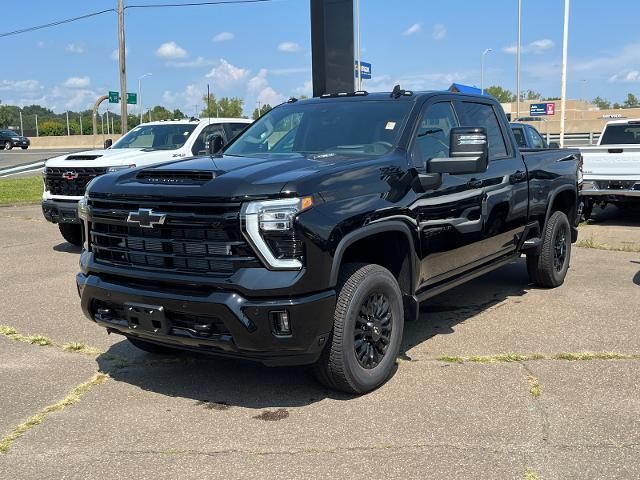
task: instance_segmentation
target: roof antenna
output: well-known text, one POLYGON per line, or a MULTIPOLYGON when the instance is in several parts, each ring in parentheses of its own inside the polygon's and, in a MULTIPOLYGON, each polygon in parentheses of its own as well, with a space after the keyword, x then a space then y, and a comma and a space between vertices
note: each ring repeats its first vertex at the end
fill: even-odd
POLYGON ((396 85, 395 85, 391 94, 390 97, 396 99, 403 95, 405 91, 401 89, 400 85, 398 84, 396 85))

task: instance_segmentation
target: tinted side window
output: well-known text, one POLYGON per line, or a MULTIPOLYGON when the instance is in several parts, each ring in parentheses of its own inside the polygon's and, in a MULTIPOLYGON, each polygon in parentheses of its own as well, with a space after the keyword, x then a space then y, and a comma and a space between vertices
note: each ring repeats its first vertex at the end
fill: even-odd
POLYGON ((490 160, 493 159, 507 156, 507 150, 504 138, 496 115, 492 106, 487 104, 464 102, 464 109, 466 126, 477 127, 482 127, 486 128, 488 137, 489 156, 490 160))
POLYGON ((412 153, 412 158, 415 165, 419 167, 424 167, 426 161, 432 158, 445 158, 449 156, 450 140, 450 132, 452 128, 459 126, 458 121, 452 106, 450 102, 440 102, 427 107, 420 120, 412 153))
POLYGON ((192 149, 192 153, 194 156, 201 155, 205 155, 207 152, 207 143, 212 135, 217 134, 224 138, 224 132, 221 124, 213 124, 204 128, 194 143, 192 149))
POLYGON ((249 124, 243 123, 231 123, 229 124, 228 125, 232 136, 230 140, 234 138, 245 129, 249 126, 249 124))
POLYGON ((533 127, 528 128, 533 148, 538 148, 542 149, 545 148, 545 143, 541 136, 539 134, 533 127))
POLYGON ((526 140, 523 129, 521 128, 514 128, 512 129, 517 145, 522 148, 526 148, 527 145, 526 140))

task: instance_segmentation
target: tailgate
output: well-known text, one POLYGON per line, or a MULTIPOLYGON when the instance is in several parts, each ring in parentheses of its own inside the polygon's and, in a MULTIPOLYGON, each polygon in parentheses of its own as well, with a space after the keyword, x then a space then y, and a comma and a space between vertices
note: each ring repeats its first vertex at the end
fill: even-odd
POLYGON ((607 145, 609 146, 588 147, 580 149, 583 159, 583 166, 585 178, 594 177, 624 177, 628 179, 636 179, 640 180, 640 146, 636 145, 607 145))

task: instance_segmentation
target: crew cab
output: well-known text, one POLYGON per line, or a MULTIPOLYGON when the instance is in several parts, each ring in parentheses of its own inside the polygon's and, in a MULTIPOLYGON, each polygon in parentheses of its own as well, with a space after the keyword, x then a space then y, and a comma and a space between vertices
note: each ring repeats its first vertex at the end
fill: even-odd
POLYGON ((142 124, 134 128, 114 143, 109 139, 105 142, 104 149, 72 153, 47 160, 43 171, 44 179, 44 190, 42 200, 42 209, 44 217, 52 223, 57 223, 64 239, 77 246, 81 246, 81 226, 76 214, 76 204, 83 197, 86 184, 94 178, 103 174, 140 166, 146 166, 162 162, 204 154, 207 150, 207 142, 213 137, 218 137, 222 143, 228 142, 253 121, 241 118, 192 118, 180 120, 151 122, 142 124))
POLYGON ((539 133, 537 129, 530 125, 523 123, 512 122, 511 126, 515 140, 520 149, 545 149, 550 148, 555 149, 560 148, 558 144, 552 141, 549 145, 540 133, 539 133))
POLYGON ((589 147, 581 147, 584 165, 584 183, 580 194, 584 202, 583 214, 585 219, 589 218, 595 205, 600 205, 603 209, 607 203, 612 203, 621 208, 640 201, 640 119, 610 121, 606 124, 599 138, 597 146, 589 147))
POLYGON ((93 180, 77 208, 83 223, 83 249, 76 281, 84 315, 111 333, 122 334, 137 347, 156 354, 190 350, 259 361, 267 365, 312 364, 319 380, 331 388, 361 394, 382 385, 393 373, 403 334, 404 322, 418 318, 420 302, 525 255, 529 277, 535 285, 550 288, 562 285, 569 267, 572 243, 577 239, 576 227, 578 161, 572 152, 551 150, 521 154, 500 104, 490 97, 446 92, 410 92, 397 87, 390 93, 345 93, 304 100, 292 99, 268 112, 223 149, 213 155, 128 170, 93 180))

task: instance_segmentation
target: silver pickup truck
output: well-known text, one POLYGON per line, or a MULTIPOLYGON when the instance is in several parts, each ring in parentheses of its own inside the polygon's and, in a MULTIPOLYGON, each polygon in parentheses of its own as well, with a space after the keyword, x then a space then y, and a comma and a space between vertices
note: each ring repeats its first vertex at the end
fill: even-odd
POLYGON ((583 158, 584 180, 580 194, 584 204, 583 213, 584 218, 588 220, 595 205, 603 207, 610 202, 621 208, 625 208, 633 202, 640 202, 640 119, 610 121, 604 128, 597 146, 580 148, 583 158))

